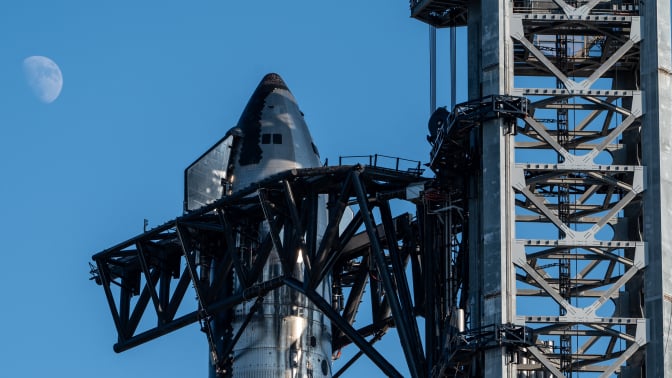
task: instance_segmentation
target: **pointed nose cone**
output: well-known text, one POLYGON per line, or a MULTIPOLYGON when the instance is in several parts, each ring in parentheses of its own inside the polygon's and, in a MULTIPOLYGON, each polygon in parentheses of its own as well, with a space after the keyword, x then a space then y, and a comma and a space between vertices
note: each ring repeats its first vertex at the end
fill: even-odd
POLYGON ((265 75, 256 89, 255 94, 261 91, 267 94, 271 92, 276 89, 283 89, 288 90, 287 86, 283 79, 278 74, 274 73, 270 73, 265 75))
POLYGON ((320 159, 303 116, 293 95, 282 78, 277 74, 271 73, 264 76, 252 95, 241 116, 235 131, 240 137, 239 148, 235 154, 234 175, 236 176, 234 184, 234 191, 241 189, 272 174, 291 169, 315 167, 320 165, 320 159))
POLYGON ((262 150, 260 146, 262 113, 265 105, 266 99, 275 91, 281 90, 286 91, 293 101, 294 99, 283 79, 277 73, 268 73, 261 81, 252 95, 242 114, 238 123, 238 127, 244 135, 239 162, 242 166, 259 163, 262 156, 262 150))

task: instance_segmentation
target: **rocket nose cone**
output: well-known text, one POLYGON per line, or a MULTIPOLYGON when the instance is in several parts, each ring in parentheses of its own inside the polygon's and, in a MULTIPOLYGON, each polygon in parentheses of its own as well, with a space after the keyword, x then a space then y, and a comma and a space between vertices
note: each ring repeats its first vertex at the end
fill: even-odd
POLYGON ((284 89, 288 89, 286 84, 280 76, 276 73, 270 73, 265 75, 259 85, 261 87, 271 88, 274 89, 279 88, 284 89))
MULTIPOLYGON (((249 104, 258 104, 263 103, 266 98, 273 92, 278 89, 285 90, 291 93, 283 79, 278 74, 274 73, 270 73, 265 75, 253 93, 250 99, 249 104)), ((254 109, 259 111, 260 109, 254 109)))
POLYGON ((293 97, 283 79, 277 73, 270 73, 265 75, 255 90, 243 112, 237 126, 243 136, 239 162, 241 166, 252 164, 256 164, 261 161, 262 151, 260 146, 261 140, 261 122, 263 115, 263 111, 268 97, 274 92, 278 90, 285 91, 280 95, 292 102, 294 101, 293 97))
POLYGON ((274 91, 280 89, 289 91, 288 87, 282 78, 278 74, 274 73, 270 73, 265 75, 255 90, 252 97, 255 98, 262 99, 264 98, 274 91))

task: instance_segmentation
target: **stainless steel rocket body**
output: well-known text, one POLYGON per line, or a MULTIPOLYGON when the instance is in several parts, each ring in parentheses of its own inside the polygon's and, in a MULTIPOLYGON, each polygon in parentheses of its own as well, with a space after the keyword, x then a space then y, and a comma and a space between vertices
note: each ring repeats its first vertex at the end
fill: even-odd
MULTIPOLYGON (((303 295, 283 286, 267 294, 261 305, 254 313, 233 350, 233 376, 238 377, 331 377, 331 328, 329 320, 303 295)), ((234 144, 228 177, 229 192, 234 193, 274 174, 292 169, 317 167, 321 165, 319 156, 301 112, 292 94, 278 75, 269 73, 261 82, 249 102, 237 126, 229 132, 240 140, 234 144)), ((266 281, 283 274, 283 267, 276 248, 272 249, 259 281, 266 281)), ((254 299, 234 308, 232 326, 234 333, 243 326, 245 319, 252 310, 254 299)), ((325 198, 319 197, 318 204, 317 244, 321 241, 327 222, 327 211, 325 198)), ((302 282, 305 269, 301 253, 293 265, 292 277, 302 282)), ((238 240, 241 255, 254 252, 255 240, 238 240)), ((331 298, 331 282, 325 280, 316 289, 328 302, 331 298)), ((258 226, 256 243, 260 244, 269 231, 269 223, 263 222, 258 226)), ((241 282, 234 276, 234 292, 241 290, 241 282)))

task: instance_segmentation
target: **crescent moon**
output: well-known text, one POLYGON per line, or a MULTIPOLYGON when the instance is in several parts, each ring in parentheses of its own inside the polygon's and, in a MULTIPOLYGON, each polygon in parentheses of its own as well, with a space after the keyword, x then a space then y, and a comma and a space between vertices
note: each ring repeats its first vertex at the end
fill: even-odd
POLYGON ((28 84, 35 96, 43 103, 51 103, 57 99, 62 89, 63 83, 63 79, 61 71, 59 67, 55 62, 48 58, 43 56, 31 56, 23 60, 23 69, 28 84))

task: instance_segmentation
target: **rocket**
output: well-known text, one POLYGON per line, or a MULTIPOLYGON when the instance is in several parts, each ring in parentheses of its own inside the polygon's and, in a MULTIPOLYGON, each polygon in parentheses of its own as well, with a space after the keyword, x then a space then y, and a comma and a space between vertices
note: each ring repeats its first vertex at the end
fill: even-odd
MULTIPOLYGON (((296 100, 281 77, 271 72, 264 77, 252 95, 237 124, 216 144, 185 170, 185 211, 195 210, 224 196, 234 194, 274 174, 293 169, 321 167, 320 157, 296 100)), ((236 377, 331 377, 331 326, 329 320, 303 295, 284 285, 268 294, 253 315, 233 349, 232 374, 236 377)), ((226 322, 219 316, 212 321, 216 339, 223 338, 226 332, 236 333, 244 323, 254 304, 252 300, 236 306, 226 322)), ((268 223, 257 224, 253 240, 239 238, 236 246, 242 255, 254 250, 269 232, 268 223)), ((259 280, 266 281, 282 274, 282 265, 277 252, 273 248, 259 280)), ((319 209, 317 231, 319 243, 327 224, 326 199, 322 196, 318 199, 319 209)), ((296 279, 303 280, 304 266, 300 252, 291 274, 296 279)), ((316 289, 327 301, 331 301, 331 282, 325 281, 316 289)), ((243 288, 235 276, 232 283, 234 293, 243 288)), ((217 374, 213 367, 210 375, 215 378, 217 374)))

